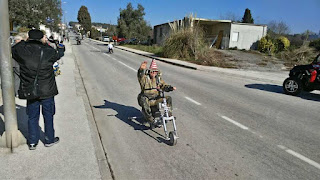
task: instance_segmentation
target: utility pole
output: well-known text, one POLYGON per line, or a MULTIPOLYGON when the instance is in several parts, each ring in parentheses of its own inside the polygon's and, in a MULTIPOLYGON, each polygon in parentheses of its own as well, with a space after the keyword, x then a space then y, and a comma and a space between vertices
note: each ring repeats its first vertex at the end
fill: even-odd
POLYGON ((13 75, 13 70, 11 56, 11 45, 9 39, 10 35, 9 24, 9 17, 8 0, 0 0, 0 59, 1 83, 3 104, 3 108, 5 125, 5 131, 0 139, 0 146, 4 146, 12 149, 19 146, 23 141, 22 134, 18 129, 17 116, 15 102, 14 90, 13 75))

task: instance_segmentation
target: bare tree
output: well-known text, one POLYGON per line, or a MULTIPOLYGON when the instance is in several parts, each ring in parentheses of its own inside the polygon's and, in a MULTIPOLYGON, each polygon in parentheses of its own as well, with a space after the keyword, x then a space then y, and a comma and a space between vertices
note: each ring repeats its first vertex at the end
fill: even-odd
POLYGON ((268 31, 269 31, 268 33, 269 35, 274 36, 285 35, 290 33, 290 29, 288 25, 284 22, 282 21, 276 22, 278 21, 270 21, 268 24, 268 31))
POLYGON ((220 19, 225 20, 230 20, 234 22, 240 22, 241 21, 241 17, 238 16, 231 12, 228 12, 223 15, 221 13, 220 18, 220 19))

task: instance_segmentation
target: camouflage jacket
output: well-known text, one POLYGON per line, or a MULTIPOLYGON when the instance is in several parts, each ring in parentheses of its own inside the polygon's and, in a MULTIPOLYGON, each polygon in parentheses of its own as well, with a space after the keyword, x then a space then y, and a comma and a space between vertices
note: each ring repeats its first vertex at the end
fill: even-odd
POLYGON ((137 74, 141 89, 141 94, 145 95, 146 96, 150 99, 156 98, 159 94, 159 93, 157 90, 157 88, 159 88, 165 91, 169 91, 167 89, 171 87, 171 86, 166 84, 162 79, 160 74, 162 74, 159 71, 158 75, 153 79, 152 80, 148 74, 147 74, 145 69, 140 69, 139 67, 137 74))

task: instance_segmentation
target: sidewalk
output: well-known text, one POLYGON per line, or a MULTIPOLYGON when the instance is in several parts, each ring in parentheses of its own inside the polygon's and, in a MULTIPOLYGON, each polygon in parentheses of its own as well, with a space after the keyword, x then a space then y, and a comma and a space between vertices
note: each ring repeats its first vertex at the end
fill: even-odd
MULTIPOLYGON (((171 64, 191 69, 205 71, 210 71, 233 75, 242 77, 250 79, 257 80, 274 83, 280 83, 282 84, 284 80, 288 77, 289 73, 289 71, 272 72, 262 71, 264 72, 239 69, 232 69, 215 67, 205 66, 195 64, 180 60, 174 59, 156 57, 153 53, 146 52, 122 46, 115 46, 115 48, 133 53, 143 56, 151 58, 171 64)), ((107 42, 103 42, 91 39, 90 40, 105 44, 109 44, 107 42)))
MULTIPOLYGON (((66 51, 63 60, 64 63, 60 66, 62 74, 56 78, 59 94, 55 97, 56 105, 56 113, 54 123, 56 136, 60 137, 60 142, 52 147, 45 147, 40 140, 36 150, 30 151, 27 145, 25 144, 15 148, 13 153, 8 152, 8 148, 0 148, 0 179, 112 179, 107 166, 103 167, 105 159, 104 152, 101 156, 101 145, 96 133, 96 129, 91 130, 94 126, 88 117, 81 91, 82 81, 79 85, 79 78, 78 69, 75 63, 75 58, 72 52, 72 47, 70 43, 66 43, 66 51)), ((25 113, 26 107, 26 101, 22 100, 16 98, 18 120, 19 128, 23 135, 27 137, 27 117, 25 113)), ((43 120, 41 115, 40 124, 43 132, 43 120)))

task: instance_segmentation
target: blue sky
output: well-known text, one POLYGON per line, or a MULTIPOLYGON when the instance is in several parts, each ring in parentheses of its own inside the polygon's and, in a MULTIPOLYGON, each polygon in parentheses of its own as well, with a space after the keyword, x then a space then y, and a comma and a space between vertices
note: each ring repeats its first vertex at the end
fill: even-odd
POLYGON ((79 8, 83 5, 87 7, 91 16, 92 22, 97 22, 117 24, 117 20, 120 8, 125 9, 128 2, 132 3, 134 8, 136 8, 139 2, 145 9, 145 18, 152 26, 183 18, 186 15, 193 13, 199 18, 216 19, 220 19, 220 17, 230 13, 242 18, 245 9, 249 8, 256 24, 266 24, 272 20, 279 21, 283 21, 290 27, 291 33, 301 33, 308 29, 319 34, 320 28, 320 0, 112 0, 62 0, 62 7, 65 12, 66 17, 66 21, 77 21, 77 15, 79 8))

